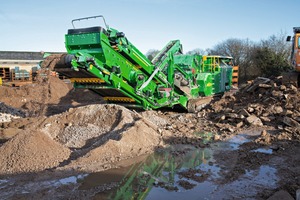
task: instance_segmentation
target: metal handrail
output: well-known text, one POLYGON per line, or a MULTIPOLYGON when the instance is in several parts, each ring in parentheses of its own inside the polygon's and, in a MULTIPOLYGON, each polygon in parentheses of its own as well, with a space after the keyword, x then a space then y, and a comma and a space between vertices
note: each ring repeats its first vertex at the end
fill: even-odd
POLYGON ((96 18, 103 18, 104 23, 107 29, 109 29, 109 27, 106 23, 104 16, 100 15, 96 16, 86 17, 82 18, 74 19, 71 21, 72 23, 73 28, 75 29, 74 22, 77 21, 86 20, 96 18))

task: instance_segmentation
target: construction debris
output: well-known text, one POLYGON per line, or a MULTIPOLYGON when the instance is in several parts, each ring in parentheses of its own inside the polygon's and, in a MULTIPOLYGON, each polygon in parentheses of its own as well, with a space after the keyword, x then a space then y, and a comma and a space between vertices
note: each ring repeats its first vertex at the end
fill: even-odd
POLYGON ((226 127, 230 124, 234 130, 233 132, 239 132, 241 128, 245 129, 253 127, 282 127, 281 132, 292 135, 291 138, 295 139, 299 139, 300 105, 300 94, 293 85, 288 85, 286 86, 281 84, 281 77, 277 77, 272 79, 263 78, 259 77, 243 87, 236 94, 229 93, 224 95, 221 99, 217 99, 214 103, 207 107, 205 111, 208 115, 216 124, 217 128, 226 127), (294 127, 294 131, 289 131, 289 127, 294 127))
POLYGON ((18 109, 13 108, 4 104, 5 103, 0 102, 0 122, 9 122, 13 119, 19 118, 21 117, 25 117, 25 113, 18 109))
MULTIPOLYGON (((245 172, 245 167, 259 166, 263 163, 271 160, 272 156, 290 156, 285 159, 290 171, 278 171, 284 178, 286 174, 297 174, 297 170, 293 164, 298 160, 291 155, 298 152, 297 147, 300 140, 300 116, 299 91, 293 85, 282 85, 280 77, 272 78, 258 78, 247 84, 239 90, 225 94, 221 97, 215 97, 211 103, 197 113, 185 113, 167 110, 149 111, 135 111, 116 105, 103 104, 104 101, 90 91, 79 92, 84 96, 79 96, 77 91, 59 79, 54 77, 42 80, 39 84, 26 85, 19 88, 0 87, 0 116, 2 121, 0 125, 0 175, 4 176, 28 173, 40 173, 49 170, 54 172, 83 173, 97 172, 113 168, 119 162, 158 150, 163 151, 164 147, 171 145, 186 145, 201 149, 208 146, 212 140, 221 141, 226 140, 233 135, 249 131, 261 133, 250 143, 245 143, 244 149, 230 155, 221 153, 223 161, 230 160, 235 166, 225 177, 232 177, 223 182, 238 180, 239 176, 245 172), (263 157, 256 152, 252 152, 253 147, 268 146, 277 154, 263 157), (237 163, 231 159, 239 158, 237 163), (290 162, 287 158, 293 158, 290 162)), ((288 190, 289 194, 294 194, 297 187, 297 180, 289 178, 280 182, 281 189, 288 190)), ((189 182, 180 182, 181 187, 192 188, 189 182)), ((179 156, 185 152, 175 152, 173 154, 179 156)), ((270 197, 270 193, 263 197, 270 197)))

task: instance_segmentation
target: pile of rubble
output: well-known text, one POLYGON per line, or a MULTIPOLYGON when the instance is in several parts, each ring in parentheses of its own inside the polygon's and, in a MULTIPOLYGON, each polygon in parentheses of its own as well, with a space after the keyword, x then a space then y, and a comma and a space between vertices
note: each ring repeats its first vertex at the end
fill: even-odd
POLYGON ((222 140, 233 134, 237 134, 247 130, 262 131, 262 137, 269 136, 270 141, 276 137, 276 139, 285 139, 289 140, 294 139, 300 140, 300 94, 296 87, 289 85, 288 86, 281 84, 281 77, 271 78, 264 78, 260 77, 247 84, 238 91, 226 93, 221 97, 216 97, 212 103, 197 113, 186 113, 155 111, 146 111, 141 114, 158 126, 167 143, 174 144, 190 144, 196 146, 203 146, 203 140, 208 139, 213 136, 215 140, 222 140), (273 136, 265 130, 270 130, 277 135, 273 136), (168 131, 172 133, 170 136, 163 132, 168 131))
POLYGON ((13 119, 19 118, 21 117, 25 117, 25 113, 19 110, 6 105, 2 102, 0 102, 0 123, 3 122, 9 122, 13 119))
POLYGON ((295 139, 300 140, 300 94, 297 88, 292 85, 288 85, 288 86, 281 84, 281 77, 277 77, 271 79, 259 77, 246 85, 234 94, 230 93, 227 94, 204 110, 203 109, 202 114, 207 114, 211 120, 213 120, 215 125, 219 130, 232 133, 253 127, 264 129, 268 129, 272 128, 286 135, 286 138, 281 139, 295 139))

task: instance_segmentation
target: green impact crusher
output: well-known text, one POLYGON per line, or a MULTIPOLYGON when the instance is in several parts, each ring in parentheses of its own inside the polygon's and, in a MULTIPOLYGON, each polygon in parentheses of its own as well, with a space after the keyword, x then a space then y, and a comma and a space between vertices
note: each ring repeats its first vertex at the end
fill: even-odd
POLYGON ((127 38, 124 33, 112 28, 107 25, 103 16, 94 16, 72 20, 73 29, 69 29, 65 37, 65 44, 68 54, 64 54, 54 68, 55 71, 64 76, 69 78, 76 88, 87 88, 96 92, 108 102, 146 109, 156 109, 164 107, 170 107, 179 106, 192 112, 199 107, 198 100, 218 94, 230 90, 232 83, 232 57, 220 56, 184 55, 182 52, 182 46, 179 40, 170 41, 151 61, 132 44, 127 38), (99 26, 84 28, 75 28, 73 22, 93 18, 103 18, 105 28, 99 26))

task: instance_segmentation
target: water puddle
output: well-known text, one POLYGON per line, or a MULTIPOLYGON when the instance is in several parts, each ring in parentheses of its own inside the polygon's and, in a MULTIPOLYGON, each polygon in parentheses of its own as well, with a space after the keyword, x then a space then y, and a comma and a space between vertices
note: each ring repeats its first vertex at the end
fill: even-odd
POLYGON ((256 152, 268 154, 272 154, 273 152, 273 150, 269 148, 257 148, 259 149, 252 150, 252 152, 256 152))
POLYGON ((61 187, 65 185, 71 185, 71 184, 75 185, 85 178, 88 174, 79 174, 81 175, 67 177, 60 179, 34 181, 22 183, 14 179, 8 180, 0 180, 0 188, 1 198, 7 199, 11 199, 15 195, 28 195, 33 194, 41 190, 46 190, 49 192, 61 187), (13 185, 14 189, 12 190, 10 189, 13 185))
POLYGON ((255 199, 256 195, 257 195, 258 191, 263 191, 262 188, 275 189, 276 189, 277 185, 277 183, 279 180, 277 176, 276 175, 277 170, 274 168, 267 165, 263 165, 258 168, 259 169, 254 170, 250 170, 248 171, 237 180, 234 181, 230 183, 223 185, 218 186, 218 191, 211 196, 211 199, 223 199, 225 194, 226 194, 227 199, 236 199, 236 197, 248 197, 244 199, 255 199))
POLYGON ((2 189, 8 186, 7 185, 7 184, 9 181, 5 179, 1 179, 3 180, 0 180, 0 189, 2 189))
MULTIPOLYGON (((3 198, 11 198, 26 197, 34 199, 31 195, 43 193, 43 195, 46 190, 48 195, 54 198, 63 197, 68 197, 71 190, 74 197, 92 199, 113 199, 117 200, 130 199, 171 199, 232 199, 238 197, 254 197, 258 192, 257 187, 261 192, 263 188, 275 189, 278 181, 276 169, 267 165, 257 166, 257 168, 240 174, 238 178, 226 184, 219 184, 227 173, 227 166, 220 166, 215 163, 223 163, 215 159, 213 155, 221 152, 226 154, 238 149, 240 145, 250 141, 246 134, 239 134, 226 141, 214 143, 205 148, 198 148, 188 145, 176 145, 169 148, 158 151, 148 156, 143 156, 133 159, 134 162, 129 161, 130 165, 126 164, 122 165, 119 163, 120 168, 112 169, 101 172, 67 177, 59 179, 43 180, 31 182, 21 183, 16 180, 0 180, 0 192, 3 198), (9 188, 13 186, 13 190, 9 188)), ((209 133, 195 133, 201 135, 205 142, 209 142, 213 135, 209 133)), ((259 148, 251 151, 272 154, 272 149, 259 148)), ((219 160, 222 156, 216 156, 219 160)))
MULTIPOLYGON (((232 137, 227 142, 220 142, 210 147, 200 149, 189 146, 179 145, 171 147, 167 150, 161 152, 157 152, 149 156, 145 161, 126 168, 116 169, 109 170, 105 172, 91 174, 86 177, 83 181, 80 189, 88 189, 92 186, 96 188, 98 184, 115 184, 118 186, 113 189, 102 192, 95 195, 95 199, 167 199, 215 199, 222 198, 225 193, 228 198, 232 198, 236 196, 230 196, 231 193, 241 197, 245 194, 250 196, 255 195, 256 189, 254 193, 244 191, 246 187, 250 187, 254 185, 268 188, 273 186, 268 185, 268 182, 272 181, 274 188, 277 181, 276 170, 268 166, 261 166, 258 170, 248 171, 237 180, 225 185, 220 185, 215 182, 223 175, 220 175, 221 167, 215 164, 213 154, 216 149, 220 149, 228 151, 237 150, 241 144, 252 141, 247 134, 241 134, 232 137)), ((199 135, 204 139, 204 143, 209 141, 213 135, 205 133, 194 133, 199 135)), ((259 149, 256 151, 264 151, 259 149)))
POLYGON ((236 135, 230 138, 228 141, 229 144, 232 149, 233 150, 237 150, 241 144, 243 144, 247 142, 249 142, 252 140, 248 139, 248 136, 244 134, 238 134, 240 135, 236 135))
POLYGON ((217 188, 215 184, 211 182, 212 178, 217 178, 219 175, 220 167, 213 164, 212 150, 207 148, 201 149, 197 149, 190 146, 178 145, 162 152, 157 152, 149 156, 145 161, 130 167, 131 168, 109 170, 105 172, 91 174, 84 179, 80 188, 81 189, 87 189, 92 186, 97 186, 97 182, 94 181, 96 176, 99 184, 110 184, 114 182, 119 184, 118 188, 106 193, 101 192, 94 197, 97 199, 105 198, 112 199, 181 199, 188 194, 189 199, 198 199, 200 190, 202 195, 208 195, 217 188), (124 174, 120 176, 122 171, 124 174))
POLYGON ((51 182, 54 182, 54 185, 62 185, 75 184, 79 182, 85 178, 88 174, 81 174, 77 176, 72 176, 68 177, 53 181, 51 182))

